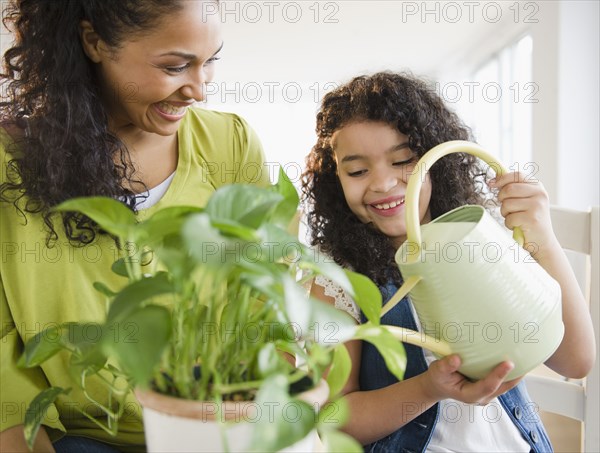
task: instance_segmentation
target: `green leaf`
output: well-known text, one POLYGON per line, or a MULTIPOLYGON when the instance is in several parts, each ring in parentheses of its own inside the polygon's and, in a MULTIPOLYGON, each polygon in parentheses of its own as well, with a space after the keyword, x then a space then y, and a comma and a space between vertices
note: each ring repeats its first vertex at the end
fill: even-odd
POLYGON ((361 274, 347 270, 345 270, 347 276, 351 283, 354 290, 354 294, 353 298, 370 323, 376 325, 380 325, 380 314, 382 306, 382 298, 381 293, 375 284, 367 277, 361 274))
POLYGON ((218 230, 218 231, 226 236, 230 236, 242 239, 246 241, 257 241, 256 229, 247 227, 237 222, 226 220, 213 221, 211 223, 212 226, 218 230))
POLYGON ((65 343, 77 348, 81 346, 98 343, 101 339, 103 335, 103 325, 96 323, 88 322, 82 323, 70 322, 62 325, 63 339, 65 343))
POLYGON ((274 207, 283 199, 282 195, 265 188, 251 185, 239 184, 234 184, 221 187, 213 194, 207 204, 205 211, 210 217, 211 221, 222 223, 238 223, 251 228, 257 228, 267 220, 274 207))
POLYGON ((295 216, 298 209, 299 197, 296 189, 281 166, 279 173, 279 178, 277 183, 274 187, 277 193, 281 194, 283 198, 277 205, 271 215, 270 219, 270 223, 278 225, 287 230, 290 226, 290 222, 296 221, 295 216))
POLYGON ((204 209, 199 207, 193 206, 172 206, 170 207, 162 208, 145 221, 144 220, 143 224, 147 224, 160 221, 161 222, 164 220, 172 220, 176 218, 182 217, 186 217, 191 214, 203 212, 204 209))
POLYGON ((194 268, 195 264, 190 255, 186 253, 183 246, 175 247, 168 246, 162 247, 163 246, 156 248, 155 252, 159 259, 173 276, 175 280, 184 280, 190 276, 194 268))
POLYGON ((364 450, 362 446, 351 436, 342 432, 333 430, 329 430, 319 434, 324 446, 326 452, 332 452, 357 453, 362 453, 364 450))
POLYGON ((122 203, 111 198, 105 197, 87 197, 85 198, 75 198, 66 201, 53 208, 53 211, 64 212, 79 212, 90 218, 106 231, 121 238, 127 238, 131 232, 131 228, 136 225, 136 218, 134 213, 122 203))
POLYGON ((169 279, 168 273, 164 272, 159 272, 153 276, 136 281, 130 284, 120 291, 109 308, 107 319, 107 324, 115 323, 129 316, 130 312, 137 309, 140 304, 153 297, 174 292, 175 290, 173 285, 169 279))
POLYGON ((294 204, 292 212, 292 216, 295 212, 299 201, 299 197, 297 191, 295 187, 287 175, 282 167, 280 167, 278 178, 278 182, 274 186, 277 193, 281 194, 286 202, 290 204, 294 204))
POLYGON ((334 400, 328 401, 325 405, 320 408, 318 415, 318 429, 320 433, 339 429, 345 425, 349 417, 350 412, 346 397, 342 397, 334 400))
POLYGON ((83 355, 71 355, 69 363, 69 373, 73 381, 81 385, 81 378, 84 372, 86 376, 89 376, 97 373, 104 369, 105 369, 108 359, 100 347, 100 345, 94 345, 84 349, 83 355))
POLYGON ((398 380, 402 380, 406 366, 406 353, 402 343, 395 338, 391 333, 386 330, 384 326, 375 326, 366 324, 358 327, 356 334, 357 338, 370 342, 375 346, 384 359, 388 369, 398 380))
POLYGON ((165 238, 170 235, 179 234, 182 226, 189 216, 195 213, 199 213, 203 211, 201 208, 186 206, 170 207, 160 210, 151 217, 138 225, 139 234, 140 238, 139 241, 150 247, 154 247, 162 243, 165 238))
POLYGON ((62 327, 58 325, 52 325, 52 326, 40 332, 26 342, 24 351, 17 363, 19 367, 31 368, 39 365, 60 351, 65 347, 62 336, 62 327))
POLYGON ((101 282, 95 282, 94 281, 93 286, 97 291, 106 296, 110 298, 115 297, 116 293, 110 289, 107 285, 101 282))
POLYGON ((52 405, 60 394, 66 394, 71 390, 58 387, 50 387, 39 393, 31 402, 26 411, 24 422, 24 433, 26 441, 31 452, 32 450, 42 421, 48 408, 52 405))
POLYGON ((332 399, 340 393, 345 385, 350 375, 352 364, 350 356, 346 347, 342 344, 334 349, 333 361, 326 379, 330 389, 329 399, 332 399))
POLYGON ((108 359, 101 349, 101 343, 106 336, 110 334, 106 326, 100 324, 88 322, 89 323, 69 323, 63 324, 63 338, 64 342, 70 345, 76 352, 71 356, 70 363, 71 365, 69 370, 75 381, 78 382, 81 371, 85 369, 89 373, 96 373, 103 368, 108 359))
POLYGON ((310 405, 300 400, 289 396, 287 380, 284 375, 279 374, 267 378, 258 391, 255 401, 259 408, 262 415, 254 422, 250 450, 254 452, 278 451, 304 438, 316 425, 316 415, 310 405))
POLYGON ((210 219, 206 213, 191 215, 183 225, 182 232, 183 240, 185 249, 189 251, 197 264, 215 267, 220 267, 224 265, 228 258, 232 258, 235 262, 235 257, 239 255, 239 251, 235 254, 233 258, 231 253, 225 253, 227 247, 231 245, 235 253, 234 243, 229 238, 222 236, 218 230, 211 225, 210 219))
POLYGON ((258 356, 258 366, 259 376, 266 377, 272 374, 281 369, 281 357, 276 349, 275 344, 271 343, 268 343, 261 347, 258 356))
POLYGON ((112 264, 111 269, 115 274, 123 277, 128 278, 129 276, 127 271, 127 267, 125 262, 125 258, 120 258, 112 264))
POLYGON ((330 347, 334 347, 353 338, 356 328, 356 322, 350 315, 328 303, 307 296, 304 289, 290 277, 286 275, 283 279, 285 298, 285 308, 289 321, 298 331, 301 338, 330 347))
POLYGON ((273 262, 283 262, 287 264, 291 264, 298 261, 305 252, 305 246, 299 242, 297 238, 291 235, 285 230, 273 224, 268 223, 262 226, 258 231, 258 235, 260 236, 262 253, 261 254, 262 260, 273 262))
POLYGON ((303 253, 302 258, 298 265, 301 269, 313 271, 316 274, 321 274, 341 287, 349 296, 353 297, 355 296, 353 287, 349 279, 348 274, 350 272, 343 269, 337 264, 329 258, 314 249, 305 248, 303 253))
POLYGON ((150 305, 144 307, 140 307, 128 313, 127 317, 114 324, 115 337, 107 336, 103 338, 103 350, 107 356, 115 355, 120 365, 138 385, 144 386, 148 384, 166 346, 171 335, 171 312, 164 307, 150 305))
POLYGON ((338 430, 345 425, 348 419, 350 412, 346 398, 338 398, 338 399, 328 402, 320 409, 318 416, 318 426, 319 436, 324 446, 324 451, 333 452, 362 452, 363 448, 355 439, 348 435, 338 430))
POLYGON ((311 326, 311 322, 315 308, 315 303, 311 303, 309 307, 309 301, 305 291, 289 276, 285 276, 283 279, 284 292, 285 296, 285 305, 286 313, 290 321, 299 331, 301 335, 308 335, 311 326))

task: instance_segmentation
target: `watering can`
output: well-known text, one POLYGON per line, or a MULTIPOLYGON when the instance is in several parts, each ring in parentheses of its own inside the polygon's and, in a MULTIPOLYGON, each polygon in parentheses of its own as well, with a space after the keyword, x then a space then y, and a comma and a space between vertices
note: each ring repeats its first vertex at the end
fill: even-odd
POLYGON ((465 141, 452 141, 438 145, 422 156, 409 180, 405 198, 406 240, 396 253, 395 258, 405 282, 383 309, 382 316, 409 293, 421 325, 421 332, 390 326, 390 331, 400 340, 431 350, 437 358, 456 353, 461 357, 462 364, 458 372, 475 381, 486 376, 500 361, 511 360, 515 366, 504 380, 509 380, 522 376, 549 358, 558 347, 564 334, 561 312, 561 292, 559 284, 547 273, 523 247, 523 234, 518 228, 513 231, 513 237, 481 206, 468 205, 457 208, 423 225, 419 224, 418 200, 425 173, 441 157, 455 152, 470 153, 487 162, 499 176, 508 171, 478 145, 465 141))

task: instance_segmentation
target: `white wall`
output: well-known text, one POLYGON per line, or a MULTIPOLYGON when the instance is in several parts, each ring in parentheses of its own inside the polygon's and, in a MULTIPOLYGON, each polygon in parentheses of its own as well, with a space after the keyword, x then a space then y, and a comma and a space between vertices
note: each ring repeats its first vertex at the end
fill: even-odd
POLYGON ((558 204, 580 208, 600 204, 599 176, 600 172, 600 110, 599 106, 600 90, 600 67, 599 2, 595 1, 581 2, 565 1, 560 3, 558 66, 558 153, 558 177, 557 200, 558 204))
MULTIPOLYGON (((598 179, 594 173, 598 168, 598 112, 599 100, 598 1, 474 2, 453 2, 353 1, 319 2, 320 11, 329 10, 337 23, 315 22, 312 15, 314 2, 279 2, 271 23, 265 20, 267 10, 261 1, 263 16, 258 22, 249 22, 242 3, 236 12, 234 1, 225 15, 226 51, 218 75, 220 92, 210 99, 208 106, 242 112, 258 131, 264 143, 269 160, 287 163, 289 170, 303 165, 304 157, 314 142, 314 113, 318 108, 317 98, 325 92, 328 83, 340 83, 357 74, 384 69, 408 69, 431 80, 438 80, 440 89, 452 83, 468 82, 467 75, 490 55, 525 33, 531 33, 533 40, 533 81, 539 90, 535 97, 532 123, 533 161, 540 167, 537 174, 549 191, 552 202, 579 208, 599 203, 598 179), (296 24, 276 13, 295 3, 301 5, 303 16, 296 24), (262 87, 262 99, 257 102, 247 102, 254 97, 252 83, 262 87), (239 81, 238 100, 231 93, 222 99, 223 88, 232 89, 239 81), (281 84, 274 88, 272 101, 266 101, 268 93, 265 83, 281 84), (294 86, 301 86, 301 100, 293 103, 294 86), (287 86, 290 90, 287 97, 282 89, 287 86)), ((469 95, 465 88, 462 101, 469 95)))
MULTIPOLYGON (((378 1, 356 0, 326 1, 231 1, 222 1, 220 16, 224 26, 225 46, 207 107, 238 112, 248 119, 262 138, 269 161, 286 164, 291 177, 297 175, 314 141, 315 114, 319 100, 331 86, 345 81, 354 75, 385 69, 397 70, 406 69, 440 83, 462 83, 470 72, 488 56, 523 33, 530 32, 533 38, 533 80, 539 88, 537 103, 533 104, 533 159, 539 166, 539 176, 548 189, 553 202, 578 208, 600 203, 598 181, 599 67, 598 4, 597 0, 527 1, 378 1)), ((4 30, 0 36, 3 52, 9 41, 4 30)))
POLYGON ((275 1, 272 12, 268 9, 269 2, 223 2, 221 17, 225 27, 225 46, 212 96, 209 96, 208 107, 240 112, 250 121, 261 137, 269 160, 282 162, 292 169, 304 166, 304 158, 315 141, 315 113, 318 109, 320 99, 327 90, 357 75, 383 70, 409 70, 433 81, 460 61, 463 54, 488 37, 497 38, 503 29, 514 20, 510 2, 439 2, 343 0, 314 2, 275 1))

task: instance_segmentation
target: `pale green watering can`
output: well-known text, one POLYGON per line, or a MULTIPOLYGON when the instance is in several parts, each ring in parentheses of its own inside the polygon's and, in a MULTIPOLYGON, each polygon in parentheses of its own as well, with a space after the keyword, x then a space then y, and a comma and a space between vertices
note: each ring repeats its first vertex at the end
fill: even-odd
POLYGON ((507 171, 496 159, 477 145, 464 141, 453 141, 437 145, 422 157, 408 183, 405 199, 407 239, 397 252, 395 258, 405 282, 383 309, 382 316, 401 300, 409 292, 421 325, 421 333, 395 327, 388 327, 395 336, 403 341, 429 349, 439 358, 456 352, 462 359, 461 373, 474 380, 485 377, 496 365, 505 360, 512 361, 516 365, 505 380, 522 376, 549 358, 559 345, 564 333, 561 312, 561 291, 557 282, 522 248, 523 238, 521 230, 515 230, 512 238, 483 207, 470 205, 457 208, 424 225, 419 225, 418 198, 426 171, 441 157, 456 152, 470 153, 484 160, 500 175, 507 171))

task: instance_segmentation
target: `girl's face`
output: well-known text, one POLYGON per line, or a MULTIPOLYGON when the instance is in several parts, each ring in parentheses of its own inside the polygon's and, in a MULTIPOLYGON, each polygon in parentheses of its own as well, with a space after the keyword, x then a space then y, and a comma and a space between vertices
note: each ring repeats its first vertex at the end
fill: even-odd
POLYGON ((156 27, 143 33, 124 40, 118 49, 111 49, 89 28, 82 23, 82 41, 87 54, 96 64, 105 103, 108 109, 110 127, 115 132, 124 128, 132 128, 167 136, 175 134, 180 122, 190 104, 205 99, 205 85, 212 80, 217 56, 222 44, 218 14, 208 14, 207 1, 184 1, 182 10, 161 19, 156 27))
MULTIPOLYGON (((418 160, 413 152, 408 147, 408 137, 387 124, 382 122, 367 121, 350 123, 334 133, 331 141, 338 169, 338 176, 341 183, 346 201, 352 212, 364 223, 370 223, 391 239, 395 247, 399 247, 406 239, 405 214, 405 196, 408 179, 418 160)), ((420 222, 425 223, 431 220, 429 205, 431 194, 431 181, 427 175, 420 192, 419 207, 420 222)))

